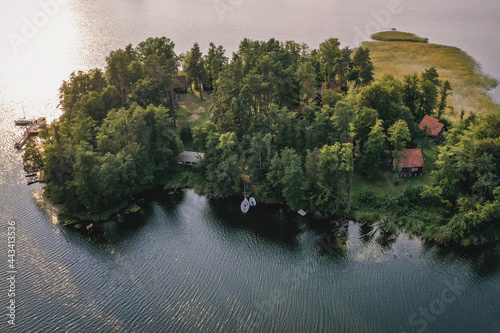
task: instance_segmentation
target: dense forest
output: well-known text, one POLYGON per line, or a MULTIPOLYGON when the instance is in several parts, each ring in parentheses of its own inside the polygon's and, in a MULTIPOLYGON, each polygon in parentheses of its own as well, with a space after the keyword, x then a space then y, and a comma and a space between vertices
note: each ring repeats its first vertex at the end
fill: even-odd
POLYGON ((163 37, 149 39, 137 45, 110 52, 105 70, 73 73, 60 87, 60 106, 64 114, 44 130, 43 158, 40 162, 46 174, 46 194, 56 203, 64 203, 63 216, 86 220, 104 220, 124 207, 137 193, 155 187, 181 183, 213 197, 242 196, 243 182, 259 201, 285 204, 291 209, 304 209, 318 217, 343 216, 382 222, 384 229, 405 228, 415 233, 442 243, 478 244, 500 239, 500 114, 462 113, 459 119, 445 118, 453 107, 448 105, 448 97, 454 92, 449 82, 441 79, 436 68, 431 67, 398 80, 388 73, 376 80, 369 50, 361 47, 355 50, 343 46, 334 37, 325 41, 316 49, 293 42, 243 40, 229 59, 223 47, 210 44, 207 55, 203 55, 197 42, 186 54, 176 55, 173 41, 163 37), (393 175, 390 182, 399 183, 397 169, 406 149, 430 147, 432 173, 425 184, 409 182, 399 194, 375 195, 370 180, 387 170, 393 175), (203 91, 211 97, 210 120, 199 126, 179 125, 177 114, 179 95, 176 91, 178 74, 187 75, 188 88, 203 100, 203 91), (437 117, 447 127, 446 140, 436 148, 426 131, 418 127, 425 115, 437 117), (188 170, 177 165, 177 157, 182 150, 183 142, 199 148, 206 155, 195 167, 188 170))

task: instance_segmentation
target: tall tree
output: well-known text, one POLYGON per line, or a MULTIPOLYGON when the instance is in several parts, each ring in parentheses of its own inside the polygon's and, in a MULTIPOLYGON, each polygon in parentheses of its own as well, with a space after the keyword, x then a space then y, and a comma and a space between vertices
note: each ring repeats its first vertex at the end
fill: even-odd
POLYGON ((281 153, 275 155, 271 162, 270 170, 267 176, 268 179, 289 207, 294 210, 299 209, 304 199, 304 194, 302 188, 304 177, 303 166, 300 156, 291 148, 285 148, 281 153))
POLYGON ((331 38, 321 43, 318 51, 319 61, 321 69, 321 73, 323 81, 329 82, 334 81, 335 77, 335 66, 337 59, 342 56, 340 48, 339 49, 340 43, 337 38, 331 38))
POLYGON ((315 70, 311 62, 307 61, 300 64, 299 65, 297 70, 295 74, 295 78, 299 85, 300 96, 299 100, 305 100, 309 99, 313 95, 316 88, 315 70))
POLYGON ((438 118, 440 118, 444 112, 445 108, 446 110, 448 96, 452 95, 452 88, 450 83, 447 79, 442 83, 440 91, 440 100, 438 104, 437 110, 437 114, 438 118))
POLYGON ((378 113, 376 110, 364 107, 362 107, 357 110, 356 114, 355 125, 355 130, 356 134, 354 139, 358 141, 359 148, 360 147, 361 151, 363 147, 373 126, 375 125, 378 118, 378 113))
POLYGON ((207 79, 208 76, 206 71, 202 54, 198 43, 195 43, 190 51, 187 53, 185 61, 185 73, 186 71, 189 87, 194 82, 196 86, 200 91, 200 97, 203 101, 203 84, 207 79))
POLYGON ((383 154, 386 141, 386 136, 384 132, 383 124, 383 120, 377 120, 375 125, 372 127, 367 140, 363 147, 363 153, 360 164, 360 169, 362 173, 368 177, 372 176, 377 168, 381 165, 382 159, 383 154))
MULTIPOLYGON (((402 156, 401 154, 406 148, 407 143, 411 141, 411 135, 407 123, 403 120, 399 120, 389 127, 388 132, 389 136, 388 139, 391 144, 393 148, 393 156, 398 163, 402 156)), ((397 162, 395 166, 397 168, 397 162)))
POLYGON ((359 86, 366 86, 374 81, 374 67, 370 57, 370 49, 366 48, 359 47, 356 52, 353 58, 352 64, 355 68, 359 69, 359 86))

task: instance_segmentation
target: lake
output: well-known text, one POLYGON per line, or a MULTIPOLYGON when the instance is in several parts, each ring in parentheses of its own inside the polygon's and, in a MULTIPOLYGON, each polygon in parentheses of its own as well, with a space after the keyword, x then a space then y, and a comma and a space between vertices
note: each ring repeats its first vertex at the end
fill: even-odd
MULTIPOLYGON (((500 248, 495 246, 478 249, 445 249, 402 234, 394 235, 381 234, 372 226, 349 221, 319 221, 288 212, 279 206, 256 205, 246 216, 240 213, 238 199, 214 201, 188 190, 174 195, 159 191, 143 194, 142 213, 131 217, 120 217, 88 232, 63 228, 40 199, 40 184, 25 186, 21 154, 12 148, 12 141, 20 130, 12 125, 15 118, 42 116, 52 119, 58 116, 58 88, 71 72, 104 66, 106 56, 110 51, 152 36, 167 36, 175 42, 177 53, 186 52, 196 40, 206 50, 210 41, 224 46, 229 54, 236 50, 241 38, 295 40, 316 48, 325 38, 336 37, 345 45, 355 47, 363 37, 377 29, 392 27, 430 38, 430 42, 458 46, 482 63, 485 72, 500 79, 499 2, 491 0, 474 1, 335 1, 256 0, 244 1, 77 0, 71 1, 30 0, 2 5, 0 13, 0 205, 2 276, 8 276, 7 249, 7 223, 16 221, 16 332, 417 332, 500 332, 500 248)), ((6 331, 9 281, 3 277, 0 283, 2 314, 0 331, 6 331)), ((497 102, 500 98, 498 90, 492 93, 497 102)))

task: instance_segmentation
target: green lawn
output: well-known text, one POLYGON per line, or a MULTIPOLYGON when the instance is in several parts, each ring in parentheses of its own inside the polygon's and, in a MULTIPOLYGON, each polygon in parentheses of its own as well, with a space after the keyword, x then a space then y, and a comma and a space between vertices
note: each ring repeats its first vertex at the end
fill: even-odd
POLYGON ((211 95, 205 91, 203 94, 203 101, 200 100, 199 92, 195 91, 194 93, 189 92, 185 94, 180 94, 179 107, 177 111, 177 119, 178 127, 181 128, 188 125, 187 124, 189 121, 191 128, 196 126, 203 125, 209 118, 209 110, 212 102, 211 95))
POLYGON ((379 32, 371 35, 370 37, 375 40, 382 41, 401 41, 412 42, 427 43, 429 39, 420 37, 412 33, 403 32, 397 31, 386 31, 382 32, 379 32))
POLYGON ((423 185, 430 184, 431 180, 431 173, 436 168, 434 164, 437 158, 438 150, 438 146, 426 139, 421 146, 423 150, 424 160, 425 165, 423 175, 418 177, 402 178, 396 177, 391 167, 387 165, 379 169, 372 178, 367 178, 356 172, 354 173, 351 191, 353 201, 360 199, 360 194, 365 191, 370 191, 379 196, 392 195, 397 195, 402 194, 407 185, 423 185))

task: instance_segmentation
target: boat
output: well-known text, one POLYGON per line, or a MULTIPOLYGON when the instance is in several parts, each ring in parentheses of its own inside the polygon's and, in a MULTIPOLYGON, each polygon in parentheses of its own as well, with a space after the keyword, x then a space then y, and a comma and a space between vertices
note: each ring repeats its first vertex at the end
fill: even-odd
POLYGON ((19 136, 15 138, 14 142, 14 146, 16 149, 20 149, 25 144, 27 139, 26 136, 19 136))
POLYGON ((26 126, 30 125, 33 121, 33 120, 26 119, 25 111, 23 106, 23 111, 24 117, 21 119, 15 120, 15 125, 18 126, 26 126))
POLYGON ((27 126, 31 124, 32 122, 32 120, 24 119, 17 119, 19 120, 15 120, 15 125, 18 126, 27 126))
POLYGON ((251 197, 250 196, 249 202, 251 207, 255 207, 256 206, 256 202, 255 198, 251 197))

